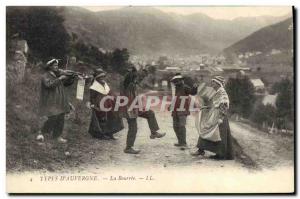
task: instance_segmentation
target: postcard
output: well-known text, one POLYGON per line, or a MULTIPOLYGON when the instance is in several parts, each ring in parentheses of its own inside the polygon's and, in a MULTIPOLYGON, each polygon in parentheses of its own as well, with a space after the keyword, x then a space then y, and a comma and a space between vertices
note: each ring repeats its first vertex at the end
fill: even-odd
POLYGON ((6 6, 6 192, 11 193, 62 193, 135 194, 248 194, 277 193, 293 194, 295 190, 295 110, 294 13, 293 6, 131 6, 104 7, 100 6, 6 6))

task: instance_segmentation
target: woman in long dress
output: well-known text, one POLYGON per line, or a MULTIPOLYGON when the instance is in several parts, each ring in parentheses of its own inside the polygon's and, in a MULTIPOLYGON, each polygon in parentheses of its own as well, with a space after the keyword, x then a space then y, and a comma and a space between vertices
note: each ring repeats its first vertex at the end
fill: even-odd
POLYGON ((224 88, 224 78, 220 76, 215 76, 211 81, 211 85, 216 92, 209 101, 207 106, 203 107, 199 114, 198 123, 196 123, 196 127, 199 133, 199 137, 197 146, 198 150, 191 155, 204 155, 206 150, 216 154, 210 158, 217 159, 224 159, 228 160, 233 159, 233 150, 232 145, 231 134, 228 120, 227 116, 227 112, 229 108, 229 99, 227 93, 224 88))
POLYGON ((108 85, 105 80, 106 74, 102 69, 97 69, 94 75, 94 79, 90 88, 90 100, 92 112, 91 123, 90 122, 89 133, 94 137, 100 139, 115 139, 114 134, 120 131, 124 128, 123 122, 117 111, 114 111, 115 101, 115 97, 113 93, 108 85), (100 101, 106 97, 103 102, 103 107, 100 106, 100 101), (111 109, 108 111, 106 110, 111 109))

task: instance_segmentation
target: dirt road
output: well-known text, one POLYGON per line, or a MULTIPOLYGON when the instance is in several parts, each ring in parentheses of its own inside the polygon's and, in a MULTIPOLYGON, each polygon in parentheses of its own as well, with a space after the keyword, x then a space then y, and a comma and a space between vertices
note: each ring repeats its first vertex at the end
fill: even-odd
POLYGON ((273 168, 277 166, 293 166, 294 160, 294 142, 292 136, 284 135, 269 134, 261 131, 246 124, 239 122, 230 121, 230 125, 232 134, 236 139, 246 154, 255 162, 258 167, 263 168, 273 168))
POLYGON ((37 170, 69 172, 75 170, 80 172, 95 171, 101 168, 130 168, 134 169, 159 167, 163 168, 190 167, 205 167, 209 168, 224 167, 235 167, 248 169, 257 168, 269 168, 278 165, 287 165, 292 167, 293 161, 293 139, 290 137, 284 137, 273 135, 269 135, 244 124, 235 122, 230 123, 232 134, 235 138, 234 143, 236 159, 231 161, 215 161, 208 158, 209 153, 203 158, 190 156, 190 152, 196 149, 195 146, 197 142, 198 136, 194 123, 194 116, 189 116, 187 122, 187 141, 190 149, 186 150, 182 150, 172 145, 177 142, 172 126, 172 118, 169 112, 156 112, 156 116, 161 129, 168 134, 164 138, 151 140, 149 137, 150 133, 146 119, 138 118, 138 132, 135 147, 141 149, 141 153, 137 155, 125 154, 123 150, 125 146, 127 130, 126 120, 124 119, 125 129, 115 135, 120 139, 112 141, 93 139, 87 132, 89 122, 89 118, 84 119, 82 122, 66 121, 65 128, 67 132, 68 144, 58 144, 54 141, 48 138, 43 144, 38 144, 35 140, 35 134, 25 138, 22 143, 11 143, 7 160, 8 168, 14 171, 37 170), (70 152, 69 156, 65 156, 65 152, 70 152))
MULTIPOLYGON (((235 152, 237 156, 236 160, 224 161, 219 161, 191 156, 189 150, 183 151, 172 145, 176 142, 176 137, 172 129, 172 119, 169 113, 156 113, 161 130, 168 132, 164 138, 152 140, 149 137, 149 129, 145 119, 139 118, 138 123, 139 129, 136 141, 136 147, 142 150, 141 154, 135 155, 122 153, 126 143, 127 124, 124 130, 116 135, 120 138, 114 141, 98 140, 91 137, 87 132, 89 119, 85 119, 82 123, 66 122, 68 144, 63 145, 47 138, 43 145, 38 145, 33 134, 22 142, 15 143, 9 142, 16 148, 9 148, 8 160, 9 169, 7 175, 12 189, 17 182, 29 183, 30 178, 35 182, 39 180, 41 176, 63 174, 63 176, 76 176, 95 175, 102 179, 97 182, 97 186, 90 186, 84 183, 66 181, 64 186, 58 186, 55 190, 59 192, 74 192, 78 191, 95 192, 107 191, 113 193, 117 190, 121 192, 131 192, 124 187, 132 187, 131 191, 136 193, 140 190, 151 192, 204 192, 214 193, 227 191, 232 192, 277 192, 282 189, 290 193, 293 188, 293 169, 290 157, 293 152, 292 148, 286 148, 286 144, 292 144, 291 140, 277 145, 278 140, 263 134, 239 123, 231 122, 232 134, 237 138, 238 142, 234 141, 235 152), (109 180, 111 176, 136 177, 143 180, 134 183, 128 182, 128 186, 122 186, 109 180), (272 170, 273 166, 279 162, 289 162, 290 166, 272 170), (144 182, 145 175, 152 176, 154 180, 149 183, 144 182), (276 186, 268 186, 271 181, 277 181, 276 186), (65 155, 66 151, 70 152, 70 156, 65 155), (19 171, 23 175, 18 175, 19 171), (144 186, 145 190, 140 188, 144 186)), ((190 147, 195 146, 198 136, 195 128, 193 116, 189 116, 187 123, 187 140, 190 147)), ((37 191, 46 190, 53 191, 50 186, 45 188, 45 183, 32 187, 37 191)))
MULTIPOLYGON (((172 145, 178 141, 172 128, 172 119, 169 113, 156 112, 156 116, 160 126, 161 130, 167 133, 166 137, 159 139, 149 139, 150 131, 146 120, 142 118, 138 118, 138 135, 135 143, 135 147, 142 150, 140 154, 136 155, 122 153, 125 146, 127 130, 126 120, 124 119, 125 129, 117 134, 115 135, 120 139, 113 141, 97 140, 92 138, 88 135, 85 135, 85 139, 88 144, 84 144, 85 146, 81 148, 82 152, 78 153, 78 147, 70 146, 69 150, 72 154, 70 158, 72 159, 76 157, 83 159, 83 163, 79 167, 82 171, 87 167, 93 169, 93 164, 95 168, 106 167, 135 167, 139 168, 160 167, 171 167, 200 166, 204 164, 207 166, 218 167, 225 167, 235 165, 243 166, 238 161, 216 161, 205 158, 194 157, 190 155, 191 151, 195 150, 194 146, 197 144, 198 135, 195 128, 193 116, 190 116, 187 123, 187 141, 190 149, 182 150, 172 145), (80 153, 85 155, 85 157, 81 156, 80 153)), ((77 143, 78 145, 82 145, 82 143, 77 143)), ((68 139, 72 139, 70 135, 68 139)))

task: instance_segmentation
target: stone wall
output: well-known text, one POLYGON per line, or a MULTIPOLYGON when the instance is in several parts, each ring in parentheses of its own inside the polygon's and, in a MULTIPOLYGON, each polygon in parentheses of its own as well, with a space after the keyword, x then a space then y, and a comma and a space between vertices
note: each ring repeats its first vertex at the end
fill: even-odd
POLYGON ((13 83, 21 83, 24 79, 27 62, 27 58, 28 48, 27 42, 24 40, 16 40, 12 41, 12 55, 7 62, 7 82, 8 84, 13 83))

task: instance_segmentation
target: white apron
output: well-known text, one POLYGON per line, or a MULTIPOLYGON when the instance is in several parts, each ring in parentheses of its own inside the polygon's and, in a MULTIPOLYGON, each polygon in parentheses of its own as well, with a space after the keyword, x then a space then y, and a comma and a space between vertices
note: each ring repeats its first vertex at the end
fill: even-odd
POLYGON ((211 141, 216 142, 221 140, 219 129, 219 119, 221 119, 222 118, 219 107, 221 103, 226 103, 229 107, 229 101, 228 96, 224 88, 220 87, 216 93, 212 96, 211 102, 211 106, 206 108, 202 108, 199 112, 196 118, 195 122, 196 128, 201 138, 207 140, 211 141))

